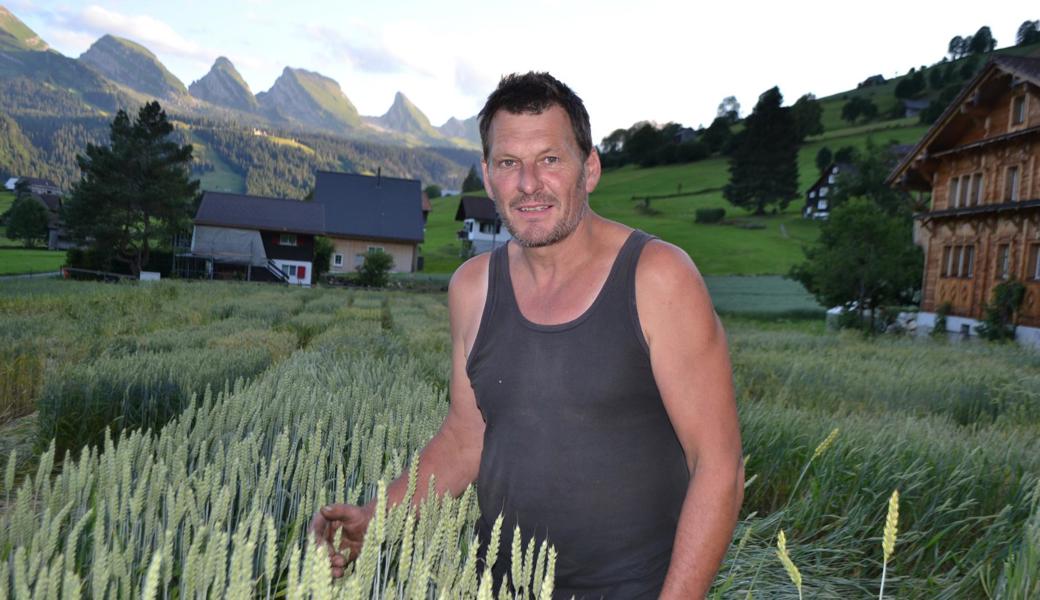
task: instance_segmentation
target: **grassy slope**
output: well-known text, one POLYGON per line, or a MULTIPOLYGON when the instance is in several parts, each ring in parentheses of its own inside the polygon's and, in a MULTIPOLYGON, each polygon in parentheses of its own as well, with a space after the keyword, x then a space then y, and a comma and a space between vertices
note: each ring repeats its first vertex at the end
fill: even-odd
POLYGON ((201 190, 222 191, 236 193, 245 193, 246 189, 245 178, 234 170, 218 153, 214 151, 197 136, 193 136, 191 141, 195 155, 201 159, 207 160, 214 165, 214 171, 203 174, 200 178, 201 190))
MULTIPOLYGON (((727 203, 720 190, 728 181, 728 161, 722 157, 692 163, 644 169, 631 166, 607 171, 590 199, 591 207, 603 216, 644 230, 679 246, 688 252, 704 275, 734 275, 783 274, 803 259, 802 246, 814 240, 818 233, 818 223, 804 221, 799 215, 805 200, 796 198, 782 213, 756 217, 727 203), (729 218, 762 225, 763 229, 747 229, 731 225, 704 225, 693 223, 696 208, 724 207, 729 218), (657 214, 645 214, 630 197, 637 196, 676 193, 680 184, 684 192, 708 191, 692 196, 652 201, 651 208, 657 214)), ((833 151, 845 145, 863 148, 871 137, 878 144, 894 140, 901 143, 915 143, 928 128, 916 124, 914 120, 901 119, 866 126, 833 131, 808 141, 799 152, 799 189, 804 190, 818 178, 814 159, 820 147, 827 145, 833 151)), ((454 221, 459 196, 434 199, 423 248, 428 273, 449 273, 461 263, 458 253, 460 243, 455 235, 461 224, 454 221)))

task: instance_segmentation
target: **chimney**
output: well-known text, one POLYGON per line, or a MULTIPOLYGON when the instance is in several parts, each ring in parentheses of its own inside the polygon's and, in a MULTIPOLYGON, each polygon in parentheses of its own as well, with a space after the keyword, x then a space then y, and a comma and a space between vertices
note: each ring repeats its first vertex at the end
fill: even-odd
POLYGON ((377 187, 381 187, 381 167, 377 167, 377 187))

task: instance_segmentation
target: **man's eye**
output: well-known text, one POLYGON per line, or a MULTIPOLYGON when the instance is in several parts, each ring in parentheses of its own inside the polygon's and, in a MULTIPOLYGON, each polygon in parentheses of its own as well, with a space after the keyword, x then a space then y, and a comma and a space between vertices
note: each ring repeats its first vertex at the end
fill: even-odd
POLYGON ((504 159, 499 161, 499 166, 503 168, 509 168, 515 165, 515 161, 511 159, 504 159))
POLYGON ((544 160, 547 164, 555 164, 559 162, 559 158, 555 156, 548 156, 544 158, 544 160))

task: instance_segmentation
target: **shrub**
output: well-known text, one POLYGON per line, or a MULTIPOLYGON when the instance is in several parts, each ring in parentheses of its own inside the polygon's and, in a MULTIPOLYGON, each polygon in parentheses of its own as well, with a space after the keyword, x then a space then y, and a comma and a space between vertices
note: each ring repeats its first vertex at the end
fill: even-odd
POLYGON ((695 211, 695 223, 701 223, 708 224, 721 222, 725 216, 725 208, 702 208, 695 211))
POLYGON ((359 269, 359 284, 366 287, 386 287, 389 280, 389 272, 394 266, 393 256, 383 250, 369 250, 365 255, 363 263, 359 269))
POLYGON ((1014 340, 1016 327, 1014 323, 1014 317, 1023 302, 1025 294, 1025 286, 1017 280, 1010 280, 999 284, 993 289, 993 301, 984 307, 984 320, 976 328, 980 336, 987 340, 1000 342, 1014 340))

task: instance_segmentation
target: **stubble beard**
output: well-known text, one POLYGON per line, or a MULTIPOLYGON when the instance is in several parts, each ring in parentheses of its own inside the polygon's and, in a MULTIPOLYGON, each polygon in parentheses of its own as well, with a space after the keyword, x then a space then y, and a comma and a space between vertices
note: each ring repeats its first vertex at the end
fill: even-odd
MULTIPOLYGON (((585 187, 586 177, 583 169, 575 188, 575 199, 581 198, 577 206, 561 217, 546 234, 536 237, 526 237, 515 227, 510 218, 506 216, 509 211, 499 210, 503 224, 514 240, 521 246, 527 248, 538 248, 553 245, 567 238, 579 225, 589 207, 585 187)), ((530 195, 522 195, 508 202, 510 207, 521 205, 532 201, 550 204, 555 207, 561 207, 556 196, 546 192, 536 194, 530 195)))

